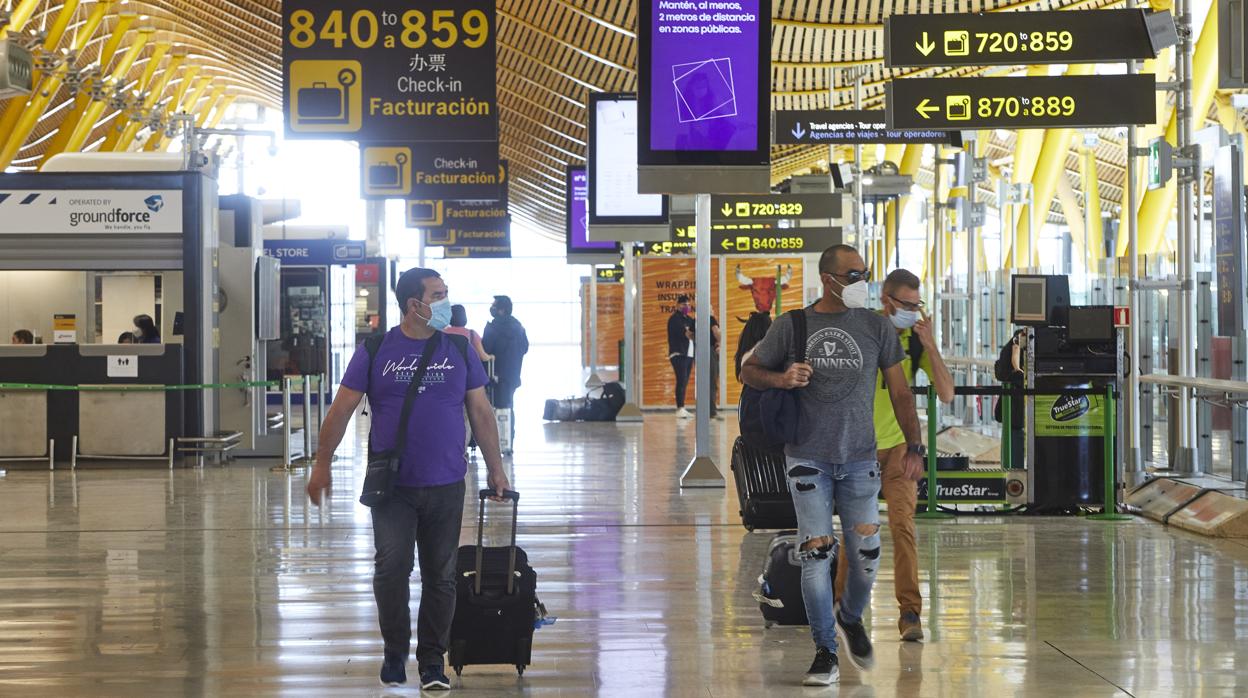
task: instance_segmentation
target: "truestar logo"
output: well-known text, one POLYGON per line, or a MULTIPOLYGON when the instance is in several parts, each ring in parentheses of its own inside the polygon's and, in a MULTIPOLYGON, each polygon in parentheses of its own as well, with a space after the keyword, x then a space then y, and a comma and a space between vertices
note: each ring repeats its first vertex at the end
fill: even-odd
POLYGON ((1088 413, 1092 407, 1087 395, 1063 395, 1056 399, 1051 409, 1051 417, 1053 421, 1060 422, 1074 421, 1088 413))

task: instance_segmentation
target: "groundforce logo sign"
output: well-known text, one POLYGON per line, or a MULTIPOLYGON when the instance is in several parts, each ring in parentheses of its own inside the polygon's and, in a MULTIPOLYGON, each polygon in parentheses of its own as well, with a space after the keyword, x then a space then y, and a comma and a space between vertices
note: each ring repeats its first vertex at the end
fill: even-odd
POLYGON ((0 219, 6 223, 0 234, 44 234, 153 233, 182 234, 182 191, 120 190, 0 191, 0 219))
POLYGON ((858 344, 849 333, 839 328, 825 328, 810 335, 807 346, 807 360, 815 372, 809 388, 822 402, 835 403, 847 397, 862 380, 863 356, 858 344))

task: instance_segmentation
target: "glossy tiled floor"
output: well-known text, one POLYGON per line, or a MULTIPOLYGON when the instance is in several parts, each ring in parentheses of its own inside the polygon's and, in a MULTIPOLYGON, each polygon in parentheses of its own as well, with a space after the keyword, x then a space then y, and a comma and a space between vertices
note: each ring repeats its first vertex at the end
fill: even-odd
MULTIPOLYGON (((845 665, 840 689, 800 689, 795 683, 813 655, 806 629, 765 630, 750 596, 768 538, 739 527, 733 488, 680 492, 675 483, 691 454, 693 425, 653 414, 644 425, 523 425, 513 479, 523 494, 521 539, 539 573, 539 595, 559 622, 537 632, 534 664, 521 682, 510 667, 468 668, 462 680, 462 695, 655 696, 1107 696, 1248 695, 1248 545, 1194 537, 1150 523, 1105 524, 1074 519, 988 518, 920 525, 927 643, 898 643, 890 564, 884 564, 871 619, 879 666, 866 676, 845 665)), ((8 471, 0 480, 0 696, 294 696, 415 695, 376 686, 379 646, 371 590, 372 537, 366 510, 354 503, 358 463, 346 456, 337 463, 333 505, 321 511, 303 498, 304 475, 270 474, 267 464, 243 463, 197 470, 8 471)), ((726 468, 727 426, 716 423, 718 462, 726 468)))

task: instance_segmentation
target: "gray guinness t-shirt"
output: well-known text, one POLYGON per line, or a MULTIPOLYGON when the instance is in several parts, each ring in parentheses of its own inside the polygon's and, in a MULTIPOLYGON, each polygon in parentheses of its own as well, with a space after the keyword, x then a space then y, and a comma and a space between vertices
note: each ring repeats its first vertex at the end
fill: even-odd
MULTIPOLYGON (((807 361, 815 372, 809 385, 797 392, 807 441, 786 445, 786 456, 836 464, 876 460, 876 443, 873 423, 874 391, 878 372, 903 361, 904 355, 896 332, 887 318, 869 309, 851 309, 838 313, 819 313, 807 307, 807 361)), ((764 367, 777 371, 786 370, 796 359, 792 320, 787 313, 774 322, 766 336, 756 347, 754 355, 764 367)))

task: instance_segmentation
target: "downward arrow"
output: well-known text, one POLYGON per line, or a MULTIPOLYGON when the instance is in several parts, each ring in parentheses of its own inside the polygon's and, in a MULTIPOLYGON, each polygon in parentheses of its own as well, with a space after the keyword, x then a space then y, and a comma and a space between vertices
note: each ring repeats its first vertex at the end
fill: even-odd
POLYGON ((930 114, 939 111, 941 108, 934 106, 930 106, 930 99, 925 99, 917 105, 916 110, 924 119, 931 119, 930 114))
POLYGON ((731 217, 733 211, 733 207, 729 203, 725 203, 721 209, 721 213, 726 217, 731 217))
POLYGON ((792 130, 791 132, 794 137, 798 139, 802 139, 806 133, 803 127, 801 122, 798 122, 792 130))
POLYGON ((929 56, 936 47, 935 43, 930 41, 926 30, 922 35, 922 41, 915 44, 917 50, 924 56, 929 56))

